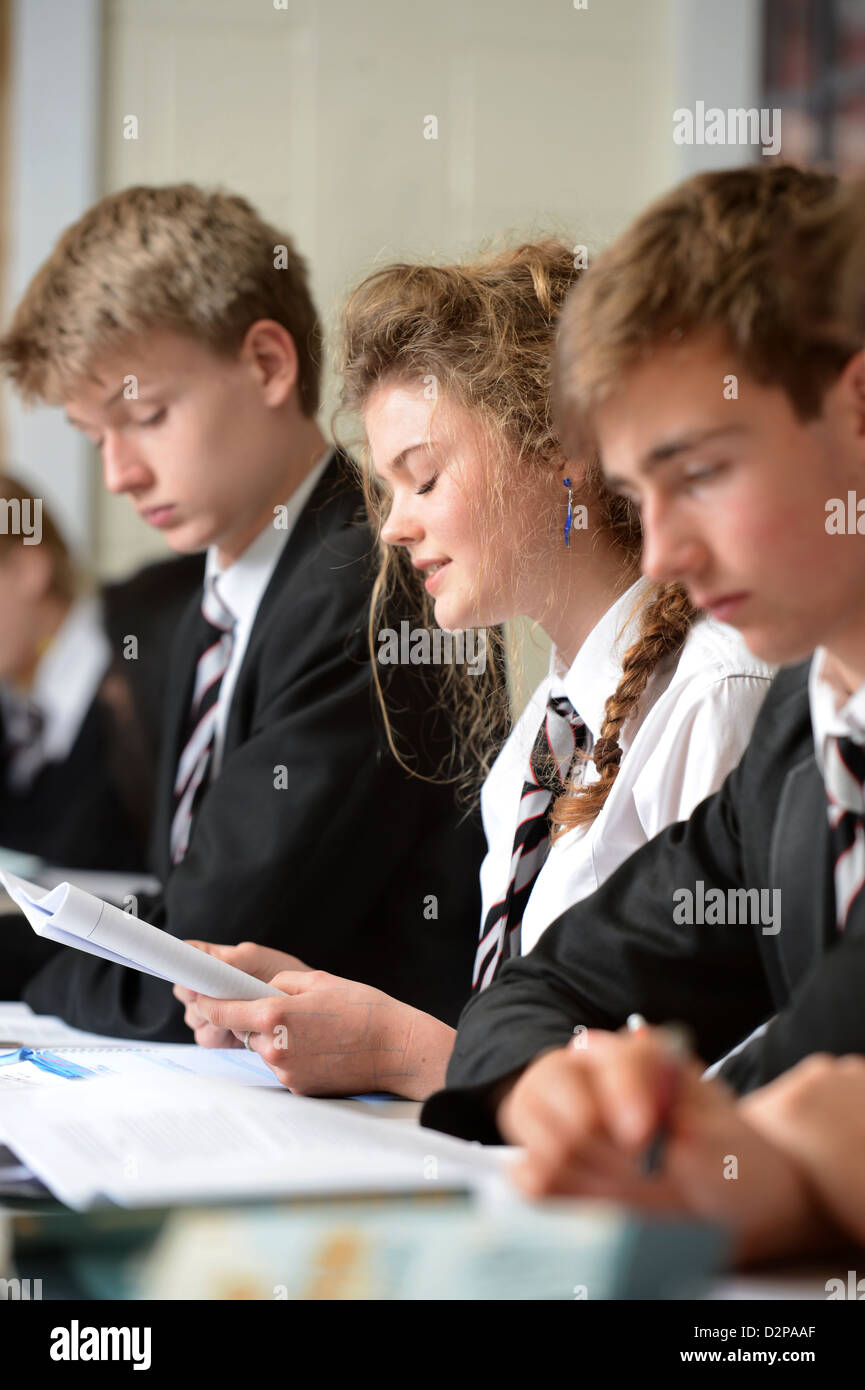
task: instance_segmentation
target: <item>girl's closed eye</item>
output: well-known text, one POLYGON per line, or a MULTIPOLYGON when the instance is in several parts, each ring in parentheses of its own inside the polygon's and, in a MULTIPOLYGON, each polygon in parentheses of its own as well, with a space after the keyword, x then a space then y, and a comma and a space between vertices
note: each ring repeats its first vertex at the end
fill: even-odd
POLYGON ((432 491, 440 474, 435 473, 430 479, 416 490, 416 495, 424 495, 432 491))

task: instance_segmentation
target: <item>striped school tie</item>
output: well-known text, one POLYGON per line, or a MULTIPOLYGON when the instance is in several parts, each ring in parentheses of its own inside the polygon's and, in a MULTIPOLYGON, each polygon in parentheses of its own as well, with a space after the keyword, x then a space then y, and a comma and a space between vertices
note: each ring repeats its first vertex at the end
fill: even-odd
POLYGON ((845 929, 850 910, 865 885, 865 749, 848 737, 832 737, 827 740, 824 764, 824 775, 828 801, 828 814, 833 862, 837 928, 840 933, 845 929))
POLYGON ((178 865, 187 852, 196 805, 204 785, 213 750, 218 715, 221 684, 230 662, 234 641, 235 617, 217 594, 215 574, 206 583, 202 599, 201 611, 208 636, 208 644, 197 662, 192 701, 188 723, 190 732, 178 763, 174 791, 175 808, 170 833, 170 848, 172 863, 178 865))
POLYGON ((551 810, 555 799, 564 791, 578 750, 587 751, 590 737, 587 727, 566 696, 548 698, 545 718, 539 730, 530 756, 528 774, 523 785, 511 860, 509 884, 505 896, 491 907, 482 926, 473 973, 472 990, 474 994, 486 988, 498 973, 505 960, 520 953, 522 918, 532 889, 549 851, 551 810))
POLYGON ((10 703, 5 712, 3 728, 5 742, 3 752, 6 763, 6 782, 11 791, 22 794, 29 790, 43 764, 43 737, 45 718, 37 703, 28 697, 10 703))

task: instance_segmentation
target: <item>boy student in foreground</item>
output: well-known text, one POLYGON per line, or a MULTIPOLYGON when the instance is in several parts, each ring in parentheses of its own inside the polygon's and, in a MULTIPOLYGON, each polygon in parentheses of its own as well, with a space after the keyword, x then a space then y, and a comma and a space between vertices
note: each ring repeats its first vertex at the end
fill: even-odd
POLYGON ((754 167, 695 177, 650 208, 588 272, 564 312, 557 361, 560 413, 567 437, 583 449, 596 440, 610 486, 639 503, 644 527, 643 571, 658 582, 683 581, 694 601, 738 628, 754 653, 769 661, 803 663, 778 674, 742 760, 719 792, 637 852, 591 897, 562 914, 527 958, 509 963, 494 987, 469 1004, 462 1017, 446 1090, 428 1101, 424 1122, 465 1135, 542 1146, 575 1161, 611 1136, 634 1147, 648 1142, 670 1087, 627 1036, 606 1036, 602 1067, 590 1060, 596 1030, 617 1030, 633 1010, 656 1023, 672 1019, 692 1025, 698 1056, 712 1061, 764 1023, 725 1063, 720 1073, 743 1093, 774 1079, 810 1053, 865 1052, 865 912, 863 838, 865 635, 865 554, 859 537, 828 533, 828 501, 865 490, 865 360, 860 333, 836 315, 842 256, 826 254, 826 235, 797 235, 818 210, 829 228, 833 206, 825 177, 782 166, 754 167), (615 1094, 620 1109, 614 1122, 603 1098, 615 1094))
MULTIPOLYGON (((826 1014, 843 1009, 842 1028, 827 1035, 824 1020, 817 1046, 858 1048, 852 1056, 811 1055, 737 1102, 720 1082, 701 1080, 699 1065, 672 1058, 663 1033, 643 1028, 637 1038, 587 1031, 579 1064, 574 1052, 555 1048, 526 1069, 497 1110, 501 1133, 528 1148, 516 1178, 528 1194, 570 1193, 610 1198, 657 1210, 684 1210, 727 1223, 735 1233, 738 1260, 758 1259, 865 1238, 865 1189, 860 1164, 865 1108, 865 1063, 853 1021, 861 992, 863 844, 862 805, 862 632, 861 600, 847 612, 825 593, 825 612, 810 619, 826 622, 827 645, 818 649, 811 664, 812 717, 817 761, 827 781, 826 806, 817 804, 814 828, 825 836, 823 814, 842 851, 838 861, 820 852, 812 859, 817 894, 823 884, 829 939, 834 940, 838 971, 850 974, 836 994, 825 989, 826 1014), (659 1081, 666 1092, 663 1120, 666 1133, 663 1172, 647 1178, 639 1163, 647 1122, 656 1122, 659 1081), (838 752, 844 762, 843 801, 836 796, 832 760, 838 752), (737 1156, 736 1182, 728 1181, 730 1155, 737 1156), (843 947, 832 923, 843 925, 843 947)), ((822 206, 807 221, 791 250, 811 276, 813 322, 827 330, 814 339, 816 365, 838 334, 832 310, 852 326, 852 341, 861 344, 865 315, 863 239, 865 184, 822 206)), ((854 353, 822 417, 828 426, 833 412, 838 452, 848 460, 847 470, 832 475, 839 492, 822 499, 825 532, 835 537, 858 537, 862 473, 855 442, 863 433, 862 353, 854 353), (846 511, 846 526, 838 530, 837 515, 846 511)), ((787 481, 804 516, 818 504, 803 452, 795 456, 787 481)), ((582 317, 592 306, 573 304, 568 321, 578 347, 582 317)), ((809 620, 804 586, 796 586, 795 622, 809 620)), ((858 1296, 839 1279, 826 1284, 829 1297, 858 1296)), ((857 558, 852 539, 844 539, 850 585, 857 558)), ((569 355, 566 331, 559 360, 566 375, 569 355)), ((794 542, 802 536, 802 522, 791 515, 794 542)), ((691 521, 682 534, 695 538, 699 533, 691 521)), ((751 616, 755 626, 765 620, 759 610, 751 616)))
MULTIPOLYGON (((453 266, 397 265, 378 272, 357 288, 346 309, 344 402, 362 414, 374 469, 369 484, 382 519, 381 594, 398 596, 421 627, 434 618, 446 630, 489 625, 526 613, 546 630, 554 644, 551 668, 489 772, 480 797, 489 849, 481 872, 483 914, 473 982, 476 992, 486 988, 509 956, 529 950, 564 907, 592 892, 626 855, 717 787, 742 750, 772 675, 730 628, 695 614, 678 585, 655 585, 637 577, 641 533, 634 512, 605 489, 596 465, 566 464, 550 422, 551 349, 558 312, 576 276, 571 248, 552 240, 453 266), (548 854, 551 819, 556 841, 548 854)), ((455 1032, 445 1021, 363 984, 321 973, 298 973, 275 953, 244 946, 217 954, 269 979, 289 997, 248 1003, 198 999, 178 987, 198 1042, 226 1046, 244 1037, 288 1087, 313 1094, 380 1088, 421 1099, 442 1083, 455 1032)), ((492 750, 478 741, 478 710, 465 679, 441 690, 455 712, 465 770, 476 781, 492 750)), ((400 625, 385 613, 372 627, 400 625)))
MULTIPOLYGON (((390 753, 376 710, 366 640, 372 574, 370 530, 357 520, 363 500, 349 461, 327 445, 318 427, 320 332, 303 265, 286 235, 263 221, 244 199, 182 186, 131 188, 102 200, 63 235, 20 303, 0 353, 22 395, 59 404, 101 450, 105 485, 128 498, 178 553, 208 550, 203 597, 191 607, 176 640, 155 831, 155 857, 164 892, 141 913, 174 935, 238 942, 254 927, 261 939, 332 969, 364 977, 452 1020, 465 998, 474 946, 481 833, 456 807, 452 789, 409 778, 390 753), (438 906, 434 922, 423 914, 430 893, 438 906)), ((102 1033, 166 1039, 188 1036, 170 984, 75 951, 58 953, 31 979, 22 996, 35 1010, 102 1033)), ((393 693, 420 761, 436 762, 441 732, 419 672, 393 670, 393 693)))

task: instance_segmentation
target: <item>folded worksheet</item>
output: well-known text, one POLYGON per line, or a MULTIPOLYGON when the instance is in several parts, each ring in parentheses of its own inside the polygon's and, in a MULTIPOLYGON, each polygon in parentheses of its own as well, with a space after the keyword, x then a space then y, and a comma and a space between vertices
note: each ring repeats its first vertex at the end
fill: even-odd
POLYGON ((279 990, 201 950, 64 881, 49 891, 0 869, 0 882, 39 936, 72 947, 215 998, 250 1000, 281 994, 279 990))

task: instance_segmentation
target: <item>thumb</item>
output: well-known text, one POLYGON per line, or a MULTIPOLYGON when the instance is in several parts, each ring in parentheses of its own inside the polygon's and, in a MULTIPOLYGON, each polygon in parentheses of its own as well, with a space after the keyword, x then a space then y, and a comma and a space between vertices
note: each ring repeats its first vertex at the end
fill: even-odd
POLYGON ((320 988, 320 980, 317 985, 312 979, 314 972, 310 970, 283 970, 273 977, 269 982, 273 987, 288 995, 296 995, 320 988))
POLYGON ((235 947, 219 945, 195 939, 187 939, 186 944, 194 947, 206 953, 220 958, 224 958, 226 953, 230 954, 236 949, 235 947))

